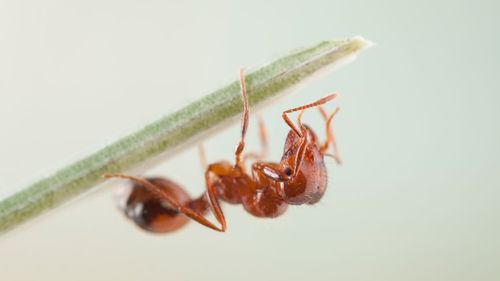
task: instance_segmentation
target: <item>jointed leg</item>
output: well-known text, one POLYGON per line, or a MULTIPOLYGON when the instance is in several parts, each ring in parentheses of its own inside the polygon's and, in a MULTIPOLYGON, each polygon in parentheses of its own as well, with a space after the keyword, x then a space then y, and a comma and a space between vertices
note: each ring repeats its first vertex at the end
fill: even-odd
POLYGON ((248 126, 249 115, 248 96, 247 98, 246 87, 245 74, 243 69, 240 69, 240 85, 243 104, 243 113, 241 121, 241 125, 242 129, 240 142, 236 148, 235 153, 235 165, 239 167, 241 160, 241 155, 243 151, 245 144, 244 140, 248 126))
POLYGON ((226 228, 225 221, 221 221, 215 212, 217 220, 221 223, 221 227, 218 227, 209 221, 202 215, 196 212, 189 208, 178 203, 176 199, 173 198, 167 193, 162 189, 148 181, 144 179, 126 175, 122 174, 106 174, 102 177, 107 179, 112 178, 121 178, 130 180, 145 187, 146 189, 160 200, 163 200, 170 204, 173 208, 182 213, 201 224, 206 226, 212 229, 220 232, 224 232, 226 228))
POLYGON ((264 122, 261 115, 258 115, 257 121, 258 119, 259 133, 259 137, 261 145, 261 152, 259 153, 252 152, 246 153, 243 157, 243 162, 244 162, 249 159, 254 159, 260 160, 264 158, 268 155, 268 141, 264 122))
POLYGON ((220 206, 219 199, 217 198, 217 194, 211 179, 210 178, 210 172, 211 174, 210 167, 209 167, 205 173, 205 175, 206 187, 211 209, 217 221, 219 222, 221 226, 219 231, 224 232, 226 229, 226 223, 224 215, 222 210, 220 206))
POLYGON ((205 150, 203 145, 204 144, 200 143, 198 145, 198 151, 201 167, 203 171, 205 171, 207 167, 207 163, 205 150))
POLYGON ((333 157, 336 160, 337 164, 341 164, 341 159, 338 150, 334 134, 331 128, 331 123, 334 117, 340 109, 337 107, 329 116, 326 112, 322 107, 318 107, 319 110, 325 120, 326 136, 327 138, 323 144, 320 148, 320 152, 325 155, 333 157), (332 145, 333 149, 333 153, 326 153, 327 150, 330 144, 332 145))

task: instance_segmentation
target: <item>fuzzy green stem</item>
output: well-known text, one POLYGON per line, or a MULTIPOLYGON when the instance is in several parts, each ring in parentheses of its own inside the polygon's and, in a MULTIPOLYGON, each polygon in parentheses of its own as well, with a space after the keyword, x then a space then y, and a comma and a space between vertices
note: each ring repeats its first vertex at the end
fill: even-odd
MULTIPOLYGON (((50 176, 39 180, 0 202, 0 233, 5 232, 39 215, 88 190, 102 181, 101 175, 108 173, 124 172, 161 153, 171 153, 181 144, 185 143, 212 127, 241 113, 242 107, 238 81, 233 83, 204 97, 175 112, 169 114, 163 118, 146 126, 139 131, 123 138, 84 158, 59 170, 50 176)), ((369 46, 369 42, 360 37, 356 37, 349 39, 323 42, 315 46, 288 55, 256 71, 247 74, 246 79, 250 106, 254 106, 280 93, 326 67, 354 56, 363 49, 369 46)))

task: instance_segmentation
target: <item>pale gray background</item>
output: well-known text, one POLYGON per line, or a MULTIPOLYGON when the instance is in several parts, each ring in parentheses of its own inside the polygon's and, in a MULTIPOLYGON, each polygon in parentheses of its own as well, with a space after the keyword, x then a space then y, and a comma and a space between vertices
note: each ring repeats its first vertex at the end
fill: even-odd
MULTIPOLYGON (((236 78, 239 66, 256 67, 295 48, 309 46, 323 40, 360 34, 378 43, 351 65, 309 85, 280 104, 274 104, 263 112, 270 131, 272 159, 279 158, 286 130, 278 114, 282 109, 310 101, 333 91, 339 91, 342 110, 335 123, 345 165, 337 167, 329 160, 330 185, 326 196, 318 205, 292 208, 278 220, 260 220, 247 215, 240 206, 224 206, 230 229, 223 235, 193 223, 174 235, 151 236, 133 227, 115 209, 110 188, 96 192, 0 238, 0 279, 7 280, 498 280, 500 276, 500 129, 499 96, 500 6, 498 1, 133 1, 0 1, 0 195, 4 197, 23 185, 134 130, 236 78)), ((164 173, 187 187, 193 195, 203 191, 203 179, 195 148, 177 155, 148 174, 164 173)), ((209 160, 230 159, 239 134, 237 124, 206 142, 209 160)), ((322 124, 316 113, 306 114, 305 120, 321 133, 322 124)), ((258 147, 255 125, 251 124, 248 147, 258 147)))

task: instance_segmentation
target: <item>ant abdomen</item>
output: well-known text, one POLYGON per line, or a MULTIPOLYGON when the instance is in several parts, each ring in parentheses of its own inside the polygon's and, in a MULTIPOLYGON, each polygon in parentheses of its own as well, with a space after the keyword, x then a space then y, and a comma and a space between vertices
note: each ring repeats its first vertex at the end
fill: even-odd
MULTIPOLYGON (((124 197, 122 202, 120 202, 120 206, 127 217, 133 221, 141 228, 148 231, 156 233, 162 233, 174 231, 185 225, 189 220, 189 218, 171 206, 169 203, 159 199, 150 192, 143 186, 135 182, 130 191, 129 195, 124 197)), ((168 194, 175 199, 182 205, 186 205, 190 203, 191 199, 189 195, 179 186, 175 183, 167 179, 158 177, 156 178, 147 178, 149 182, 162 189, 168 194)))

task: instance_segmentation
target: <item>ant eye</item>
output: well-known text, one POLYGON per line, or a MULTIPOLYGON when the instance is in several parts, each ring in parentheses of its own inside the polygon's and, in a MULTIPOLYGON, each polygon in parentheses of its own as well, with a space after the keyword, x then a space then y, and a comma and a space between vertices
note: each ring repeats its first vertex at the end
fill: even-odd
POLYGON ((292 170, 288 167, 287 166, 284 170, 284 172, 287 176, 291 176, 292 174, 292 170))

